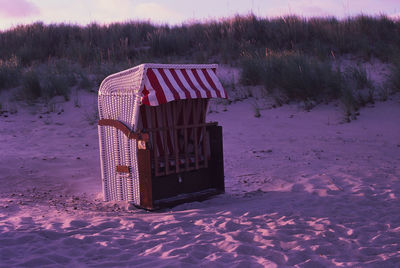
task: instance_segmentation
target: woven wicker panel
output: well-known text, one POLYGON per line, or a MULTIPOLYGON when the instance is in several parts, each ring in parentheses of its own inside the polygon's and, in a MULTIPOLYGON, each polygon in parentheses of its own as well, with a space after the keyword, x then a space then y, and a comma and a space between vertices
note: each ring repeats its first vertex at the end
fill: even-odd
MULTIPOLYGON (((129 139, 119 130, 110 126, 99 126, 99 136, 100 148, 101 168, 104 198, 106 201, 115 200, 122 200, 131 201, 138 205, 140 202, 139 182, 137 166, 137 149, 136 140, 129 139), (117 172, 116 167, 120 165, 131 167, 129 173, 125 173, 117 172)), ((105 79, 100 87, 98 100, 99 114, 99 119, 113 119, 121 122, 132 130, 136 124, 136 116, 139 105, 140 98, 135 94, 133 89, 140 86, 141 73, 142 69, 136 67, 111 76, 105 79)))

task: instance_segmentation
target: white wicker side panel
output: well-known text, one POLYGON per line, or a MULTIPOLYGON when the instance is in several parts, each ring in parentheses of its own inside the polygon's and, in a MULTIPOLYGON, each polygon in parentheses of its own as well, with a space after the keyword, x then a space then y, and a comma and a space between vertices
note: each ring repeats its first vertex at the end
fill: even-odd
POLYGON ((109 190, 108 181, 109 183, 108 173, 107 156, 105 132, 105 128, 101 126, 98 126, 99 143, 100 155, 100 163, 102 182, 102 188, 105 202, 106 201, 110 201, 109 190))
MULTIPOLYGON (((103 190, 105 201, 115 200, 120 201, 124 200, 132 202, 138 205, 140 204, 140 193, 137 160, 137 144, 136 140, 130 139, 121 131, 111 126, 99 126, 100 152, 102 170, 103 190), (115 170, 117 165, 130 167, 130 173, 120 173, 115 170)), ((122 96, 108 95, 101 95, 99 98, 100 119, 112 119, 120 121, 132 129, 136 111, 137 99, 133 96, 126 95, 122 96)))
POLYGON ((104 198, 105 201, 115 200, 120 201, 131 201, 138 205, 140 204, 140 194, 137 161, 137 151, 136 140, 129 139, 120 131, 110 126, 99 126, 100 148, 101 169, 104 198), (119 173, 115 170, 118 165, 130 167, 130 173, 119 173))
POLYGON ((133 202, 139 205, 140 199, 139 179, 137 175, 137 170, 135 167, 137 160, 136 141, 127 138, 121 131, 114 129, 114 139, 113 146, 116 165, 126 166, 130 167, 130 173, 115 173, 115 187, 112 192, 114 193, 114 200, 124 200, 133 202))
MULTIPOLYGON (((121 131, 109 126, 99 127, 100 149, 104 197, 106 201, 113 200, 124 200, 133 202, 138 205, 140 204, 140 194, 137 159, 137 144, 136 140, 128 139, 121 131), (116 173, 116 167, 118 165, 130 167, 130 173, 116 173)), ((100 119, 109 119, 118 120, 132 130, 136 127, 140 97, 138 97, 142 83, 144 66, 142 65, 111 75, 105 79, 100 87, 98 99, 99 115, 100 119)))

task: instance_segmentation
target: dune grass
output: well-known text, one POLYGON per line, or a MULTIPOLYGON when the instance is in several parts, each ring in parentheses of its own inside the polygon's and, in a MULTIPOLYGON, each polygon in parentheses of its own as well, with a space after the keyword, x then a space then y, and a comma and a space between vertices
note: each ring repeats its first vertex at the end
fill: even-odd
POLYGON ((396 92, 400 92, 400 59, 397 59, 392 66, 388 81, 389 87, 393 89, 396 92))
POLYGON ((258 56, 245 59, 242 64, 242 75, 241 79, 242 83, 249 85, 263 84, 268 92, 272 92, 275 90, 281 90, 287 96, 289 100, 312 100, 319 101, 336 98, 339 96, 344 83, 344 78, 341 72, 337 69, 333 68, 330 62, 326 61, 322 61, 315 58, 296 53, 275 53, 261 57, 258 56))
POLYGON ((345 72, 347 76, 348 80, 352 81, 353 83, 353 87, 358 90, 366 88, 372 88, 373 86, 372 82, 369 78, 365 67, 359 65, 357 66, 351 66, 346 69, 345 72))
POLYGON ((72 88, 78 84, 85 84, 85 72, 78 66, 68 61, 62 60, 58 60, 56 61, 50 61, 44 64, 38 64, 25 68, 21 75, 22 85, 16 93, 16 98, 20 100, 33 101, 42 100, 47 101, 56 96, 63 96, 65 100, 69 100, 71 91, 72 88))
POLYGON ((328 57, 334 53, 335 55, 352 54, 368 58, 373 56, 385 60, 390 60, 394 54, 398 54, 400 49, 400 22, 392 20, 384 16, 373 17, 363 15, 340 20, 328 17, 307 19, 295 16, 290 16, 275 18, 260 18, 251 14, 247 16, 240 16, 198 23, 184 24, 179 26, 155 25, 148 22, 137 22, 115 23, 108 25, 100 25, 93 23, 84 27, 66 24, 56 24, 46 25, 40 22, 29 25, 21 26, 0 33, 0 59, 5 60, 11 55, 15 55, 23 66, 28 66, 34 62, 41 61, 46 61, 50 58, 66 58, 84 65, 88 65, 97 63, 126 61, 137 62, 152 59, 168 60, 167 57, 182 57, 210 59, 228 62, 234 62, 243 54, 256 51, 263 53, 266 48, 276 51, 283 51, 292 50, 321 57, 328 57))
MULTIPOLYGON (((391 19, 383 15, 374 17, 363 15, 339 20, 333 17, 305 18, 294 16, 271 18, 261 18, 251 14, 246 16, 237 16, 222 19, 182 24, 177 26, 155 25, 148 22, 135 21, 102 25, 94 23, 84 26, 69 24, 54 24, 46 25, 40 22, 15 27, 9 30, 0 32, 0 89, 21 85, 23 95, 27 98, 46 99, 59 95, 68 99, 72 88, 76 85, 89 90, 99 85, 102 79, 109 74, 143 62, 182 63, 190 62, 207 63, 226 63, 243 68, 242 83, 248 85, 264 85, 267 90, 278 90, 290 100, 322 100, 343 97, 343 88, 372 88, 365 71, 360 67, 347 70, 345 75, 337 69, 332 67, 331 61, 341 56, 350 54, 366 60, 372 57, 391 62, 400 54, 400 21, 391 19)), ((399 90, 399 66, 396 62, 392 71, 390 86, 399 90)))
POLYGON ((35 69, 31 69, 24 73, 23 77, 22 78, 22 87, 20 92, 18 92, 18 96, 20 99, 31 100, 35 100, 41 97, 42 95, 42 85, 41 87, 39 76, 35 69))
POLYGON ((19 84, 19 80, 21 73, 21 69, 15 57, 12 58, 7 60, 0 60, 0 90, 17 86, 19 84))
MULTIPOLYGON (((241 64, 242 71, 240 80, 243 85, 262 85, 265 91, 264 96, 271 96, 275 101, 275 105, 279 106, 290 101, 302 102, 306 110, 313 108, 316 104, 338 99, 342 105, 345 117, 344 120, 349 121, 356 118, 359 108, 375 101, 375 93, 376 87, 373 82, 369 77, 365 68, 362 65, 350 66, 343 70, 331 61, 313 56, 306 55, 296 52, 277 52, 267 51, 266 55, 261 55, 257 54, 248 56, 244 58, 241 64)), ((390 82, 393 89, 400 85, 399 81, 400 65, 394 64, 390 78, 390 82)))

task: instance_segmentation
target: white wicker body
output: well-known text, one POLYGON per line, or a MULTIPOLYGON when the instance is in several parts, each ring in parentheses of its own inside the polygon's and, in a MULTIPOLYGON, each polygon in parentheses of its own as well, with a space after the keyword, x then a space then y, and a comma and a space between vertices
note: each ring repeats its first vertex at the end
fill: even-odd
MULTIPOLYGON (((116 200, 120 201, 125 200, 139 204, 140 200, 138 176, 137 163, 137 146, 135 140, 130 139, 119 130, 111 126, 98 126, 101 168, 102 182, 104 197, 104 201, 116 200), (120 175, 116 170, 116 165, 123 165, 132 167, 129 174, 122 173, 120 175)), ((128 127, 133 129, 136 123, 139 106, 140 98, 137 93, 142 81, 143 66, 139 66, 107 77, 102 83, 100 87, 98 99, 99 119, 112 119, 121 121, 128 127)))

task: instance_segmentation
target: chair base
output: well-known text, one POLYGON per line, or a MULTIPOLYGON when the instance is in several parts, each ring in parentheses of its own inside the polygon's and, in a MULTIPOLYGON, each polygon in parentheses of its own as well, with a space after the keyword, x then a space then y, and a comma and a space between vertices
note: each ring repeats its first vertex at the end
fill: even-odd
POLYGON ((217 189, 207 189, 207 190, 186 194, 182 194, 172 197, 158 200, 154 201, 154 206, 151 208, 143 207, 139 205, 131 204, 137 208, 144 209, 150 211, 154 211, 164 209, 172 208, 174 207, 185 203, 200 202, 207 200, 217 195, 221 194, 225 193, 224 192, 217 189))
POLYGON ((144 149, 138 150, 138 162, 140 193, 140 202, 139 207, 149 210, 153 210, 165 207, 170 207, 180 203, 206 199, 210 196, 225 192, 224 179, 222 136, 222 127, 218 126, 213 126, 209 128, 210 133, 211 157, 207 167, 196 170, 180 172, 162 176, 156 176, 151 168, 151 155, 149 149, 144 149))

